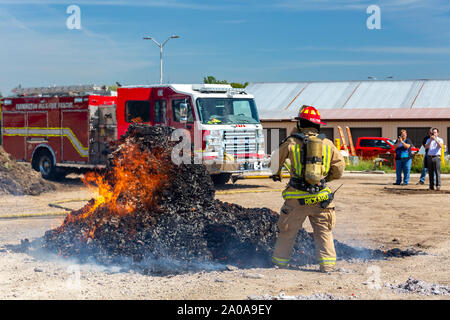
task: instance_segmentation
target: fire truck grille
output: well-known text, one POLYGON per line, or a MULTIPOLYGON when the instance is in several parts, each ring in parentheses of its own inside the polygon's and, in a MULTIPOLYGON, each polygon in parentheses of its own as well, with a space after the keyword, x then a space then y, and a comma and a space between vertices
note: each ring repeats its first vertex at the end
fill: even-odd
POLYGON ((257 152, 257 145, 256 132, 236 131, 225 131, 224 134, 225 152, 229 154, 248 157, 253 157, 257 152))

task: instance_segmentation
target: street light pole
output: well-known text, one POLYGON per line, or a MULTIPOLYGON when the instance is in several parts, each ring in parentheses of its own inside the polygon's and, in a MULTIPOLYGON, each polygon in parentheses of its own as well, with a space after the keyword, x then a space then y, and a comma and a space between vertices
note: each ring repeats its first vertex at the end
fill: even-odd
POLYGON ((145 37, 142 39, 147 40, 152 40, 160 49, 160 84, 162 84, 163 74, 163 61, 162 54, 164 45, 171 39, 175 39, 180 37, 179 36, 173 35, 172 36, 168 38, 165 42, 161 44, 151 37, 145 37))
POLYGON ((163 46, 161 46, 160 49, 160 84, 162 84, 163 74, 163 70, 162 72, 163 65, 162 50, 163 46))

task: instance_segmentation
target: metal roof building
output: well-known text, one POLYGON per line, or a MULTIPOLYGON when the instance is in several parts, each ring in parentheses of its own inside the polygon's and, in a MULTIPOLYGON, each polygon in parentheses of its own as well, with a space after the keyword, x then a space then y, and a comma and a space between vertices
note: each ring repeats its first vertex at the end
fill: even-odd
POLYGON ((297 114, 300 106, 305 105, 311 105, 319 109, 323 119, 328 122, 328 128, 324 130, 330 138, 338 137, 336 126, 350 126, 354 142, 360 136, 384 136, 390 138, 397 137, 399 129, 405 128, 415 144, 420 146, 423 137, 429 127, 437 127, 446 145, 450 132, 450 80, 367 80, 357 81, 261 83, 250 83, 245 90, 254 96, 264 128, 273 128, 286 129, 288 134, 295 124, 292 120, 297 114))
POLYGON ((434 119, 450 118, 450 80, 372 81, 324 82, 267 83, 250 83, 246 89, 249 93, 254 95, 259 109, 261 120, 289 120, 296 116, 299 105, 312 105, 319 109, 323 117, 328 120, 337 119, 376 119, 409 118, 413 119, 418 117, 425 118, 422 112, 426 112, 426 117, 434 119))

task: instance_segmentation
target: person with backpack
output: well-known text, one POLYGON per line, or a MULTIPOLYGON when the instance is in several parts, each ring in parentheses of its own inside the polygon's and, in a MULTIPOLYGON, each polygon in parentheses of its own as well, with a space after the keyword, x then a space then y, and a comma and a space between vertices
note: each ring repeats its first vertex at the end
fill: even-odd
POLYGON ((281 209, 278 225, 279 232, 272 258, 273 265, 281 267, 288 267, 296 237, 307 216, 313 228, 316 253, 321 272, 329 272, 334 269, 336 262, 336 254, 333 239, 332 231, 335 225, 335 206, 333 202, 334 194, 327 185, 327 182, 338 179, 342 176, 345 166, 344 158, 332 142, 323 135, 319 134, 321 125, 325 125, 317 109, 311 106, 303 106, 300 110, 297 120, 297 126, 292 135, 286 138, 272 156, 272 163, 276 164, 271 166, 273 175, 271 176, 274 181, 281 181, 281 171, 284 163, 288 158, 291 164, 290 171, 291 177, 286 189, 281 193, 285 201, 281 209))

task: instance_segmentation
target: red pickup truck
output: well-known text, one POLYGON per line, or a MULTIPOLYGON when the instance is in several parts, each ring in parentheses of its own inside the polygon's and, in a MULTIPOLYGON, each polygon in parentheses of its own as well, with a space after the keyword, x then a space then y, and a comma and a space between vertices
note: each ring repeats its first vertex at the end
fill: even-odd
MULTIPOLYGON (((381 137, 359 137, 355 146, 356 155, 363 158, 372 158, 377 157, 381 154, 390 153, 395 155, 395 141, 387 138, 381 137)), ((414 147, 411 150, 413 154, 419 151, 419 149, 414 147)))

